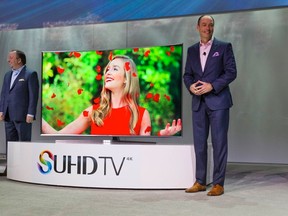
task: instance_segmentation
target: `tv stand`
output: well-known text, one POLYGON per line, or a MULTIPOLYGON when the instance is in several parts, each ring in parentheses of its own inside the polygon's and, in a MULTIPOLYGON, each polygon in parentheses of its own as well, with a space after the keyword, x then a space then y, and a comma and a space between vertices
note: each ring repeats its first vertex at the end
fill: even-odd
MULTIPOLYGON (((117 137, 113 136, 111 142, 109 143, 114 144, 156 144, 156 142, 150 141, 143 141, 127 140, 121 140, 120 137, 117 137)), ((105 140, 103 140, 103 143, 106 144, 108 143, 105 143, 105 140)))
POLYGON ((13 180, 38 184, 64 186, 93 188, 146 189, 183 189, 189 187, 195 180, 195 162, 193 145, 144 145, 140 144, 128 145, 97 145, 81 143, 60 143, 14 142, 9 142, 8 146, 7 165, 7 178, 13 180))
POLYGON ((112 139, 112 143, 115 142, 120 142, 120 137, 114 137, 113 135, 112 139))

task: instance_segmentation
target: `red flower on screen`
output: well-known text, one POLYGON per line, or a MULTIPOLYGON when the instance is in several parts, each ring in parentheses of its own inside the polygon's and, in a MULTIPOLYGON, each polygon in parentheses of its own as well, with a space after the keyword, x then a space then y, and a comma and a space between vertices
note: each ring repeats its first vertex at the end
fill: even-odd
POLYGON ((96 98, 92 101, 96 104, 99 104, 100 102, 100 97, 96 98))
POLYGON ((79 52, 73 52, 74 56, 77 58, 79 58, 81 55, 81 53, 79 52))
POLYGON ((96 51, 96 54, 101 55, 104 53, 101 51, 96 51))
POLYGON ((86 117, 88 117, 89 111, 85 110, 83 112, 83 116, 86 117))
POLYGON ((102 69, 101 66, 97 65, 96 68, 97 73, 100 73, 102 69))
POLYGON ((150 83, 150 87, 154 87, 154 84, 152 83, 150 83))
POLYGON ((147 132, 151 132, 151 126, 147 126, 147 127, 144 132, 147 133, 147 132))
POLYGON ((76 56, 74 57, 78 58, 82 55, 81 54, 80 52, 70 52, 69 55, 69 57, 76 56))
POLYGON ((153 99, 155 102, 159 102, 160 99, 160 95, 158 93, 154 95, 153 99))
POLYGON ((134 52, 138 52, 139 50, 139 48, 134 48, 133 50, 134 52))
POLYGON ((170 56, 171 54, 171 52, 170 51, 166 51, 167 56, 170 56))
POLYGON ((128 73, 129 72, 131 68, 130 67, 130 62, 125 62, 125 69, 128 73))
POLYGON ((56 96, 56 94, 54 92, 51 96, 51 98, 55 98, 56 96))
POLYGON ((99 104, 93 104, 93 110, 97 110, 99 108, 99 104))
POLYGON ((102 79, 102 75, 100 74, 99 74, 94 78, 99 81, 102 79))
POLYGON ((149 92, 150 93, 147 93, 146 97, 147 99, 151 99, 153 96, 153 94, 149 92))
POLYGON ((108 58, 110 62, 113 58, 113 53, 111 51, 109 54, 109 57, 108 58))
POLYGON ((83 89, 78 89, 77 91, 78 95, 81 95, 83 91, 83 89))
POLYGON ((164 96, 167 100, 168 101, 172 100, 171 99, 170 96, 165 94, 164 96))
POLYGON ((60 75, 61 74, 65 71, 65 69, 59 66, 57 66, 57 71, 60 75))
POLYGON ((54 110, 54 108, 52 107, 46 106, 46 109, 49 110, 54 110))
POLYGON ((57 120, 57 124, 59 127, 64 125, 65 123, 58 119, 57 120))
POLYGON ((175 51, 175 47, 174 46, 170 46, 170 51, 173 52, 175 51))
POLYGON ((147 57, 149 56, 150 52, 150 50, 146 50, 148 51, 145 51, 144 56, 147 57))

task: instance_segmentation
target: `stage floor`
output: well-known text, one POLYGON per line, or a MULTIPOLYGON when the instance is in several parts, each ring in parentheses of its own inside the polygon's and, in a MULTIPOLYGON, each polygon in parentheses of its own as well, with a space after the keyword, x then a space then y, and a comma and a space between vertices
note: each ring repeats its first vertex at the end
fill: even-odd
POLYGON ((9 180, 5 177, 0 177, 0 204, 1 216, 22 215, 51 215, 64 216, 68 215, 73 216, 79 215, 132 216, 159 216, 163 215, 174 216, 176 215, 183 216, 191 215, 196 216, 210 215, 209 214, 225 216, 252 216, 286 215, 288 210, 287 199, 288 201, 288 165, 254 164, 247 164, 229 163, 227 171, 225 189, 225 194, 219 197, 208 197, 205 192, 194 194, 188 194, 181 190, 138 190, 77 188, 37 185, 9 180))

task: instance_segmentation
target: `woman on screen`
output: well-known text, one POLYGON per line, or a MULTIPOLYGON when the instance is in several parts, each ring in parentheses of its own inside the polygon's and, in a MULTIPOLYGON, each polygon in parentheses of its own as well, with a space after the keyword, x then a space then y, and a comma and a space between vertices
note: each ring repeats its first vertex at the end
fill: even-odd
MULTIPOLYGON (((151 135, 151 124, 149 112, 138 104, 138 99, 140 92, 139 81, 136 66, 133 60, 126 56, 118 55, 113 57, 104 70, 103 88, 101 92, 101 96, 98 103, 85 109, 79 117, 59 131, 57 131, 52 127, 42 118, 42 132, 48 134, 54 134, 58 133, 65 134, 82 134, 90 125, 91 129, 91 134, 104 135, 151 135)), ((158 135, 165 136, 174 135, 182 129, 180 118, 179 120, 173 120, 172 125, 168 123, 165 128, 159 131, 158 135)))

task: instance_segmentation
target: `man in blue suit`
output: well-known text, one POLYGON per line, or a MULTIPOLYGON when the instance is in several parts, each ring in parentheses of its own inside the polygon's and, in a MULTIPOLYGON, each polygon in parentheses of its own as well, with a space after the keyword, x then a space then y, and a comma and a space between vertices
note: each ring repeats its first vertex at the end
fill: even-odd
POLYGON ((39 91, 39 84, 37 72, 29 70, 26 66, 26 56, 24 52, 17 50, 13 50, 9 52, 7 60, 12 70, 6 73, 4 77, 0 100, 0 121, 5 120, 6 144, 6 148, 8 141, 31 141, 32 127, 32 121, 35 120, 39 91))
POLYGON ((211 189, 207 194, 209 196, 218 196, 224 194, 224 186, 228 149, 227 138, 229 122, 229 110, 233 103, 229 88, 229 84, 236 78, 237 74, 236 64, 231 43, 222 42, 213 37, 214 27, 214 20, 212 16, 204 15, 198 18, 197 29, 200 35, 200 41, 188 48, 186 65, 183 77, 185 85, 192 96, 192 116, 193 128, 194 144, 196 160, 196 181, 192 187, 186 189, 186 192, 193 193, 202 191, 206 191, 207 161, 207 141, 209 134, 209 129, 211 126, 211 135, 213 151, 214 168, 213 171, 213 185, 211 189))

